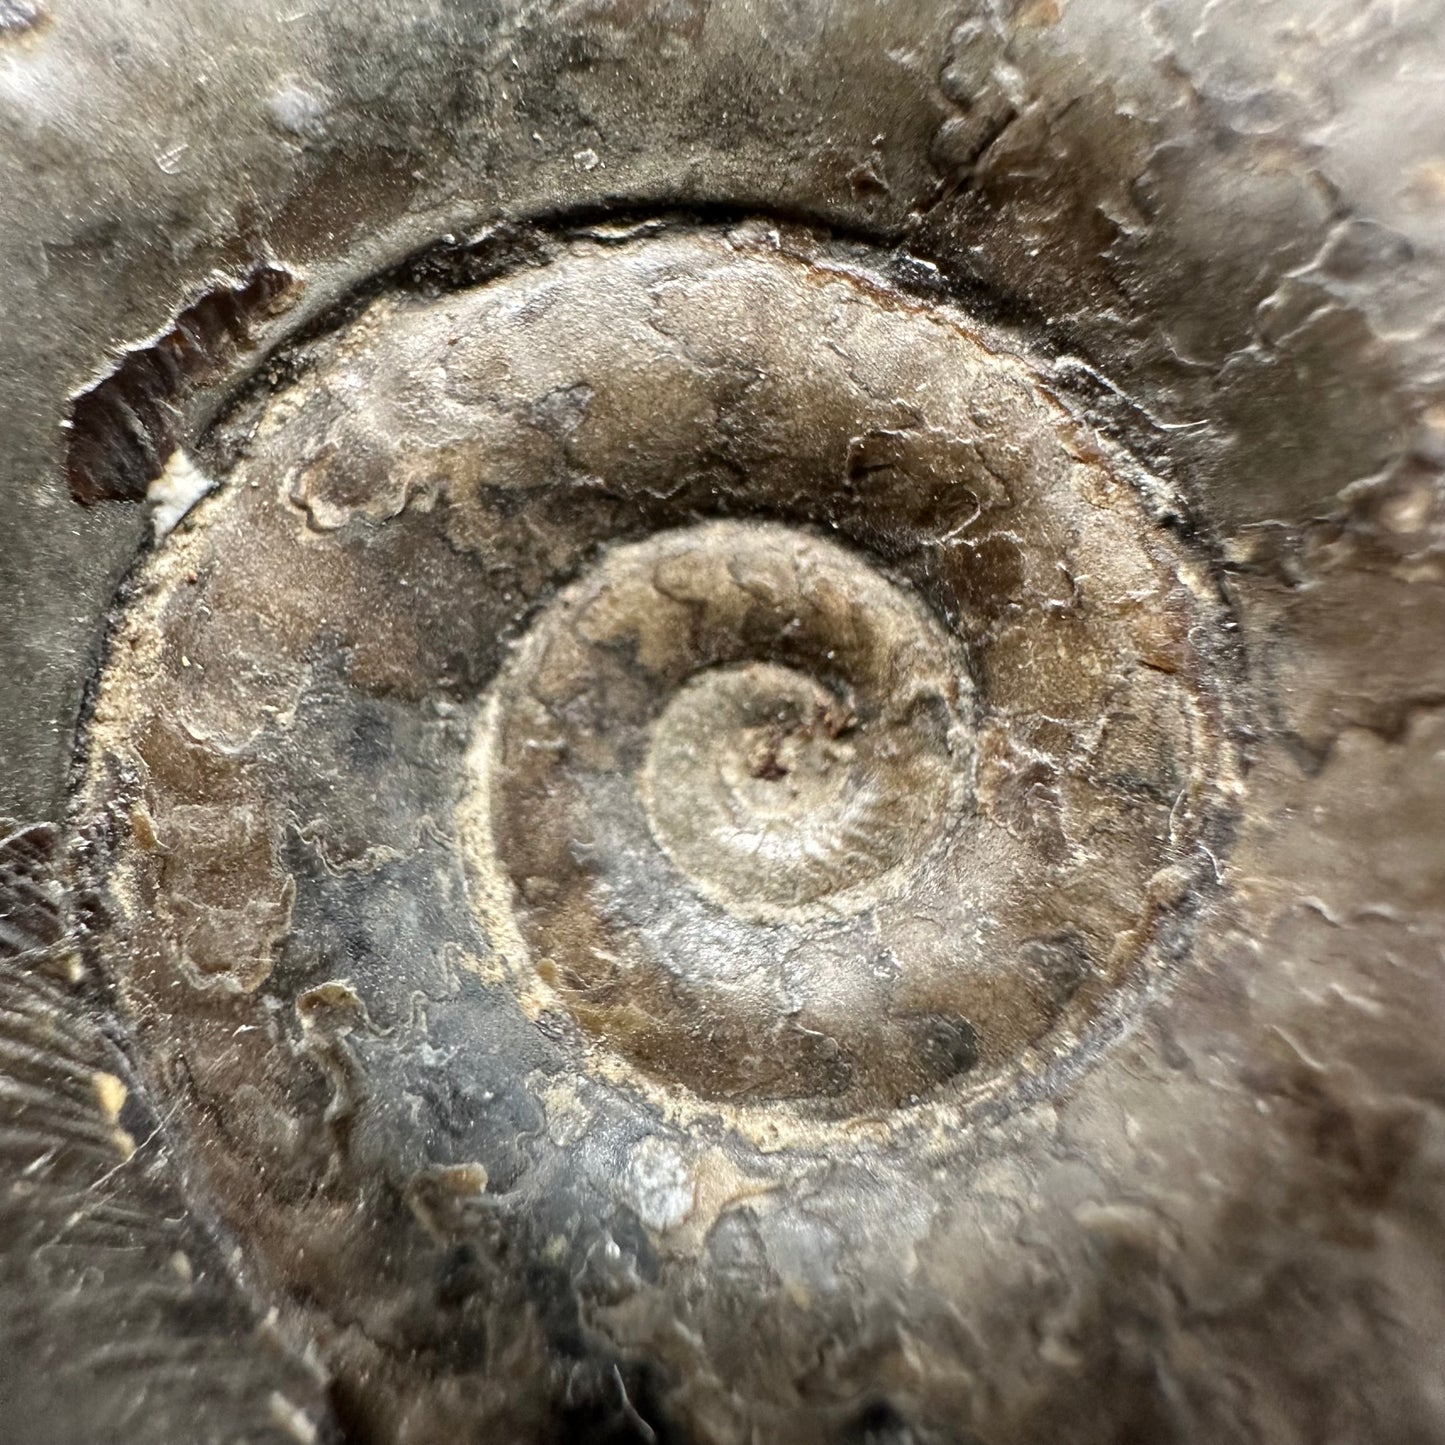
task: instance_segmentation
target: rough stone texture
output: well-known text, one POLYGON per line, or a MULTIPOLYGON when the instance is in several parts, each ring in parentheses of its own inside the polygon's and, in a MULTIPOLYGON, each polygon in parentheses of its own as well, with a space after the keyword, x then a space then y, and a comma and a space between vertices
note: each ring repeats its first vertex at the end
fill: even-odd
MULTIPOLYGON (((1234 614, 1236 739, 1249 761, 1239 826, 1176 977, 1094 1067, 964 1140, 940 1209, 842 1153, 821 1156, 784 1209, 709 1156, 689 1194, 679 1148, 658 1136, 591 1160, 547 1120, 568 1108, 519 1092, 498 1159, 388 1157, 416 1177, 395 1209, 423 1226, 395 1278, 436 1280, 464 1358, 435 1361, 436 1396, 388 1421, 343 1384, 330 1390, 339 1428, 358 1440, 421 1439, 490 1412, 498 1429, 621 1438, 1015 1441, 1437 1441, 1445 1437, 1441 1070, 1445 651, 1441 248, 1445 240, 1445 17, 1439 4, 923 4, 604 3, 565 5, 0 5, 0 145, 8 206, 0 230, 0 757, 0 809, 21 825, 63 823, 79 712, 117 589, 148 529, 143 505, 74 502, 66 476, 80 397, 264 266, 295 276, 290 306, 156 409, 171 435, 224 451, 236 438, 204 435, 250 376, 256 399, 291 376, 298 337, 367 294, 483 281, 533 233, 583 221, 618 228, 689 208, 704 225, 800 220, 867 246, 879 271, 1022 334, 1041 367, 1180 499, 1168 526, 1205 557, 1234 614), (518 1230, 580 1238, 597 1218, 529 1169, 522 1141, 546 1136, 559 1181, 603 1180, 619 1225, 595 1256, 616 1287, 580 1302, 564 1270, 541 1287, 514 1268, 518 1230), (491 1349, 529 1362, 571 1328, 579 1362, 574 1415, 552 1376, 495 1401, 444 1384, 491 1349), (866 1276, 898 1282, 858 1303, 852 1261, 872 1251, 866 1276), (808 1206, 813 1196, 847 1204, 847 1230, 808 1206), (660 1316, 656 1282, 666 1276, 684 1305, 660 1316), (562 1301, 563 1318, 537 1319, 536 1298, 562 1301)), ((35 1061, 46 1130, 5 1160, 5 1416, 39 1438, 181 1440, 305 1433, 319 1414, 294 1364, 255 1343, 254 1324, 286 1291, 224 1247, 185 1132, 158 1112, 156 1184, 107 1164, 118 1086, 65 1085, 77 1068, 120 1080, 130 1102, 162 1083, 99 988, 43 971, 53 940, 38 937, 7 961, 0 1001, 56 1032, 35 1061), (98 1290, 180 1247, 214 1301, 201 1319, 168 1313, 182 1274, 165 1274, 157 1314, 101 1308, 98 1290), (141 1336, 157 1351, 104 1377, 110 1395, 42 1385, 72 1354, 77 1309, 101 1355, 141 1336), (121 1247, 112 1228, 44 1272, 76 1211, 56 1201, 67 1187, 136 1219, 121 1247), (87 1134, 81 1173, 17 1207, 61 1130, 57 1109, 87 1134)), ((403 1030, 434 1074, 439 1109, 464 1122, 482 1106, 446 1068, 456 1010, 383 1017, 350 975, 341 930, 284 1026, 311 1072, 315 1117, 367 1157, 347 1092, 403 1030)), ((57 922, 88 950, 110 929, 26 865, 5 876, 0 941, 57 922)), ((252 972, 265 971, 292 904, 254 894, 252 972)), ((355 1320, 349 1345, 433 1337, 437 1317, 355 1320)), ((359 873, 356 905, 405 935, 404 888, 368 904, 359 873)), ((364 852, 292 840, 314 869, 364 852)), ((341 1210, 330 1233, 341 1265, 360 1254, 341 1210)), ((401 861, 424 871, 425 837, 401 861)))
POLYGON ((237 1294, 238 1261, 227 1257, 182 1189, 162 1121, 148 1106, 124 1052, 108 1034, 106 993, 84 969, 64 928, 54 829, 41 825, 0 839, 0 1167, 6 1184, 0 1200, 0 1405, 4 1439, 54 1445, 83 1441, 156 1439, 264 1442, 269 1445, 318 1440, 329 1414, 323 1374, 276 1322, 237 1294))

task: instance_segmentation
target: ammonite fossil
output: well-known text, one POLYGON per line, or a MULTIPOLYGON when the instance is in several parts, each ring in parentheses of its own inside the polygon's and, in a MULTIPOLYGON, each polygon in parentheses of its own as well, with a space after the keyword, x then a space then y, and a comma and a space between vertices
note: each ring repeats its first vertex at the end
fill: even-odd
MULTIPOLYGON (((1444 873, 1440 662, 1438 308, 1423 320, 1441 193, 1425 141, 1391 220, 1364 221, 1366 178, 1304 168, 1283 140, 1324 122, 1288 26, 1272 38, 1270 86, 1201 41, 1215 7, 1126 43, 1105 0, 949 14, 718 3, 473 15, 326 8, 290 40, 261 26, 279 61, 256 110, 283 177, 212 226, 231 249, 140 324, 99 321, 109 359, 67 376, 49 464, 63 515, 122 529, 75 591, 89 622, 55 729, 53 803, 20 805, 0 856, 0 1083, 5 1289, 0 1397, 18 1440, 874 1442, 1435 1440, 1445 1428, 1432 1368, 1441 1323, 1438 1028, 1444 873), (1154 41, 1174 59, 1133 77, 1104 58, 1154 41)), ((39 66, 73 30, 0 8, 11 67, 39 66)), ((152 169, 198 196, 240 194, 219 168, 185 182, 185 143, 168 139, 152 169)), ((1439 45, 1397 19, 1376 35, 1375 74, 1439 45)), ((49 717, 12 654, 15 718, 49 717)), ((85 270, 54 242, 56 275, 80 297, 85 270)), ((1317 16, 1304 32, 1343 55, 1346 41, 1317 16)))
MULTIPOLYGON (((879 1217, 845 1287, 822 1259, 738 1301, 724 1288, 692 1307, 697 1350, 712 1352, 746 1306, 763 1349, 786 1348, 799 1291, 846 1348, 845 1312, 888 1292, 911 1314, 919 1299, 896 1262, 979 1162, 990 1124, 1090 1061, 1187 956, 1194 916, 1228 846, 1238 776, 1225 708, 1228 612, 1200 561, 1161 524, 1169 493, 1074 418, 996 338, 870 274, 858 249, 758 226, 558 239, 524 266, 470 290, 380 299, 298 357, 296 382, 223 423, 225 478, 135 576, 91 712, 80 820, 97 908, 112 915, 101 950, 228 1227, 324 1337, 364 1311, 366 1347, 337 1342, 334 1362, 372 1415, 436 1392, 518 1370, 496 1315, 436 1274, 388 1279, 388 1263, 432 1236, 466 1250, 468 1272, 566 1277, 578 1293, 564 1325, 515 1286, 503 1296, 546 1405, 546 1373, 579 1325, 667 1354, 679 1299, 739 1223, 768 1241, 846 1224, 867 1195, 879 1217)), ((689 1431, 745 1431, 713 1389, 678 1410, 689 1431)), ((797 1439, 847 1406, 758 1400, 797 1439)))

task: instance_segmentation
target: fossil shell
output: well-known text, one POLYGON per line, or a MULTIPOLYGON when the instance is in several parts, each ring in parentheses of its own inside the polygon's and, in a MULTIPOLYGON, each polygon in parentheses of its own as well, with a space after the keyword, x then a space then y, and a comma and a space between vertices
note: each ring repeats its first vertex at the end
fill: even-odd
MULTIPOLYGON (((796 1207, 845 1230, 858 1201, 802 1182, 854 1159, 906 1225, 877 1225, 864 1292, 901 1287, 889 1262, 927 1199, 935 1210, 969 1173, 976 1129, 1087 1067, 1187 961, 1192 918, 1227 843, 1237 769, 1224 725, 1225 607, 1190 551, 1159 522, 1169 493, 1043 391, 1005 338, 887 284, 849 247, 748 225, 723 233, 681 228, 621 244, 559 238, 546 263, 434 298, 386 297, 308 349, 295 384, 244 414, 230 472, 135 577, 89 727, 91 833, 115 836, 92 881, 115 920, 103 953, 222 1215, 372 1412, 401 1381, 409 1398, 436 1395, 435 1351, 463 1350, 463 1375, 537 1372, 529 1410, 546 1410, 563 1344, 521 1278, 562 1269, 619 1311, 662 1310, 738 1199, 766 1194, 778 1229, 796 1207), (516 1341, 477 1330, 389 1266, 433 1237, 463 1240, 492 1274, 515 1252, 533 1261, 508 1287, 516 1341), (676 1258, 651 1282, 616 1279, 605 1246, 627 1215, 676 1258), (379 1323, 407 1317, 404 1349, 379 1323), (537 1101, 523 1124, 519 1080, 537 1101)), ((597 1321, 606 1359, 633 1330, 597 1321)))

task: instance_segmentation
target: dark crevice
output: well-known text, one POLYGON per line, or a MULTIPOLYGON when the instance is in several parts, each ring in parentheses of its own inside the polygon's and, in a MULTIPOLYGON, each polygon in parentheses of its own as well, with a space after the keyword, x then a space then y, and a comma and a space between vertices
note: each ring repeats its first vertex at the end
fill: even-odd
POLYGON ((257 348, 257 326, 293 305, 301 283, 288 270, 263 264, 234 285, 213 288, 178 315, 170 329, 151 345, 130 351, 107 378, 75 398, 70 414, 66 472, 72 499, 85 506, 105 501, 139 501, 162 471, 180 436, 183 422, 182 405, 191 391, 220 380, 236 356, 257 348))

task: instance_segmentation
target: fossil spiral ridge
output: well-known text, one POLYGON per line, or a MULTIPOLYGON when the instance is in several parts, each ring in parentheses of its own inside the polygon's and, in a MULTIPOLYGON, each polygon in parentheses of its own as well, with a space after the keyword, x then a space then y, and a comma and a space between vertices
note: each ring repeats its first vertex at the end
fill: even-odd
MULTIPOLYGON (((397 1199, 416 1239, 472 1237, 493 1196, 528 1213, 528 1245, 608 1299, 627 1293, 592 1236, 619 1213, 686 1254, 741 1192, 775 1190, 797 1161, 871 1153, 879 1191, 913 1189, 917 1164, 966 1149, 969 1120, 1000 1117, 1085 1067, 1187 952, 1191 905, 1226 841, 1236 770, 1219 671, 1226 615, 1201 560, 1157 520, 1168 493, 1067 411, 1002 339, 883 280, 855 248, 765 225, 558 239, 546 260, 466 292, 384 296, 305 352, 291 386, 240 408, 211 441, 223 485, 139 570, 117 627, 93 712, 83 830, 98 846, 93 879, 115 921, 105 961, 227 1223, 307 1308, 333 1321, 333 1346, 357 1377, 448 1336, 461 1374, 518 1367, 471 1319, 356 1304, 329 1260, 381 1250, 397 1199)), ((514 1349, 547 1361, 555 1326, 526 1312, 514 1349)))

